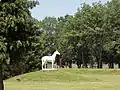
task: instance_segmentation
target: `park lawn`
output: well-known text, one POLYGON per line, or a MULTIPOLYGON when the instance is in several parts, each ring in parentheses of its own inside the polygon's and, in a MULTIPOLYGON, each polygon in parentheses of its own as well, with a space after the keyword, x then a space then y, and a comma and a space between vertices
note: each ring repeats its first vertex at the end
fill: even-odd
POLYGON ((52 71, 41 71, 33 72, 29 73, 14 77, 4 81, 5 85, 5 90, 120 90, 120 70, 118 69, 58 69, 60 70, 52 71), (21 81, 17 81, 18 77, 21 81))

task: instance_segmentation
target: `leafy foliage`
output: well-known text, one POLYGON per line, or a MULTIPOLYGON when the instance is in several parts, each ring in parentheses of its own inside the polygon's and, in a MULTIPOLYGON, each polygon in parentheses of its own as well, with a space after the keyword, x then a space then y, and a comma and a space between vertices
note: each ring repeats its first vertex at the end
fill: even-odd
POLYGON ((61 67, 66 67, 64 66, 71 68, 73 63, 77 64, 78 68, 85 67, 83 68, 88 68, 88 66, 92 67, 92 69, 97 62, 97 68, 102 68, 103 63, 108 64, 110 68, 114 68, 114 63, 118 64, 119 68, 120 66, 120 39, 119 41, 120 35, 119 36, 120 30, 120 13, 119 0, 113 0, 104 4, 100 2, 89 5, 85 3, 83 3, 82 7, 78 9, 75 15, 67 15, 56 18, 54 17, 47 17, 40 21, 37 20, 32 17, 29 9, 31 9, 39 3, 35 1, 23 0, 17 0, 13 3, 4 3, 0 2, 0 49, 1 51, 0 56, 2 63, 3 67, 4 77, 5 78, 23 73, 29 72, 42 69, 41 68, 41 57, 45 55, 51 55, 56 49, 62 54, 56 58, 57 62, 57 64, 61 67))

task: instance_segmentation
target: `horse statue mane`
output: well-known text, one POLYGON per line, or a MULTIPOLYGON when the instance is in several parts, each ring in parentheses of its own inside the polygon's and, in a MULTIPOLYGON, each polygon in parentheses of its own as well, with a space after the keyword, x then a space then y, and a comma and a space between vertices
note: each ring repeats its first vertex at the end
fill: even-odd
POLYGON ((60 53, 58 51, 57 49, 53 54, 52 56, 43 56, 41 60, 42 60, 42 70, 43 68, 44 64, 46 69, 46 63, 48 62, 52 62, 52 68, 53 70, 53 65, 55 61, 56 55, 60 55, 60 53))

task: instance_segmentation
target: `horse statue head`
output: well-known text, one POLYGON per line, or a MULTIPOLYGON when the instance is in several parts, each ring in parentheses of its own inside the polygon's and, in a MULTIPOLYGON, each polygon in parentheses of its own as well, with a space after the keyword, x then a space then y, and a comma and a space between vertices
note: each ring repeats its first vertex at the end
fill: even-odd
POLYGON ((53 53, 60 55, 60 54, 57 50, 53 53))

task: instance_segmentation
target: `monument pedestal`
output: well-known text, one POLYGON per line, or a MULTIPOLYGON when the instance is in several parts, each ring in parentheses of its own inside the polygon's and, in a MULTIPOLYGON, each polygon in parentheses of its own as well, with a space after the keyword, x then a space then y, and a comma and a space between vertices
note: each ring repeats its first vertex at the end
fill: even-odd
POLYGON ((57 68, 47 68, 45 69, 45 68, 41 70, 48 71, 53 70, 57 70, 57 68))

